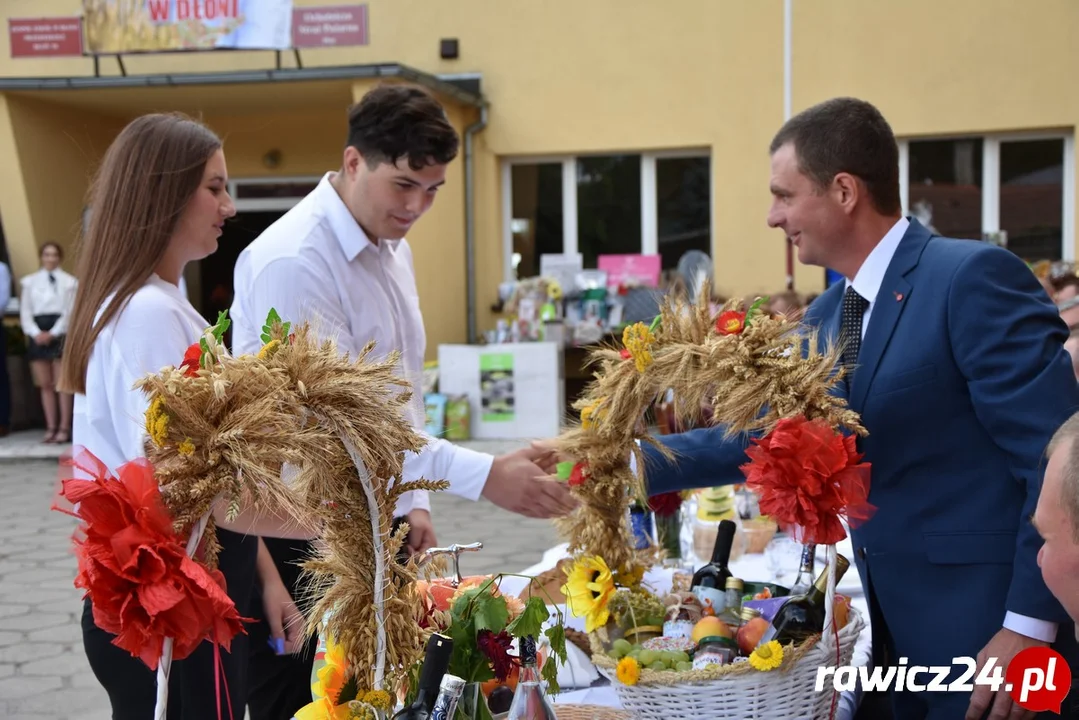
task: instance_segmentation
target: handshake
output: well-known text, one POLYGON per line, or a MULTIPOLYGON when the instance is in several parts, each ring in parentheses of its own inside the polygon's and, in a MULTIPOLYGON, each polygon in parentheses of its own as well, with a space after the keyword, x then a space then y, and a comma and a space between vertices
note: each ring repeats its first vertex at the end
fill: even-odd
POLYGON ((538 442, 529 447, 499 456, 495 458, 482 493, 483 497, 497 506, 524 516, 543 519, 565 516, 574 510, 578 503, 569 490, 567 484, 553 479, 559 458, 555 450, 538 442))

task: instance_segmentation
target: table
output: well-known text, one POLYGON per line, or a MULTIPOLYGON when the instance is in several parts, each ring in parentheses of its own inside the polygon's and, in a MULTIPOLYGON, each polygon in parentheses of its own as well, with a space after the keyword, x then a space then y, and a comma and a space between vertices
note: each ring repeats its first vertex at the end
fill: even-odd
MULTIPOLYGON (((551 699, 556 703, 589 704, 613 707, 622 707, 614 689, 595 669, 585 655, 571 645, 566 645, 570 663, 559 671, 560 694, 551 699)), ((844 578, 837 585, 837 591, 852 598, 852 606, 861 613, 866 625, 856 644, 851 663, 856 666, 869 666, 871 658, 871 633, 868 610, 856 564, 852 563, 844 578)), ((764 554, 745 554, 730 563, 730 570, 736 576, 748 581, 763 581, 789 585, 797 570, 797 558, 792 569, 785 562, 774 572, 769 566, 769 558, 764 554)), ((535 576, 556 566, 559 561, 567 556, 568 544, 562 544, 549 549, 538 563, 521 571, 522 575, 535 576)), ((858 691, 841 693, 837 706, 836 720, 853 720, 862 693, 858 691)), ((645 582, 658 589, 665 590, 671 586, 673 570, 655 567, 645 575, 645 582)), ((515 577, 504 577, 501 584, 502 593, 515 595, 524 590, 528 580, 515 577)), ((559 605, 565 626, 584 632, 584 619, 572 617, 563 605, 559 605)), ((849 537, 837 545, 837 552, 848 558, 853 558, 853 550, 849 537)), ((817 568, 823 568, 826 561, 824 547, 818 547, 817 568)), ((553 612, 550 622, 556 621, 557 617, 553 612)))

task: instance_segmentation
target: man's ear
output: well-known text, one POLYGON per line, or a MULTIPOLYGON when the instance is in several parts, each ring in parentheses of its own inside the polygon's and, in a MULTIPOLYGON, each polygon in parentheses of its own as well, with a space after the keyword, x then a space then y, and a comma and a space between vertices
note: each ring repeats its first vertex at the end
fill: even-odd
POLYGON ((848 173, 840 173, 835 176, 832 185, 832 193, 837 202, 849 216, 852 212, 857 205, 861 195, 862 187, 858 179, 848 173))
POLYGON ((347 146, 344 151, 343 156, 343 170, 350 179, 355 179, 357 173, 359 169, 360 164, 365 161, 359 151, 354 146, 347 146))

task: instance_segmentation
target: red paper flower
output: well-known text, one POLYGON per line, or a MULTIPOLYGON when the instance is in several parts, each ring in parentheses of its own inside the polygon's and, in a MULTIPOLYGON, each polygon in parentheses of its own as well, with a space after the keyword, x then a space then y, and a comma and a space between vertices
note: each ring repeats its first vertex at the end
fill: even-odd
POLYGON ((854 438, 836 432, 822 421, 809 421, 803 417, 782 419, 772 432, 762 439, 755 439, 746 452, 752 461, 741 468, 747 479, 746 486, 760 496, 760 513, 774 518, 785 531, 800 526, 802 534, 800 541, 807 544, 835 544, 847 536, 839 518, 844 515, 852 526, 869 518, 874 509, 867 501, 869 489, 869 463, 861 463, 862 455, 857 452, 854 438))
POLYGON ((505 630, 495 635, 491 630, 485 629, 477 633, 477 646, 484 656, 489 660, 496 679, 500 682, 504 682, 508 677, 514 665, 514 659, 508 654, 513 640, 505 630))
POLYGON ((199 343, 196 342, 189 346, 185 353, 183 361, 180 366, 184 371, 185 377, 197 377, 200 366, 202 350, 199 343))
POLYGON ((651 496, 648 501, 650 509, 659 517, 669 517, 673 515, 681 508, 683 500, 680 492, 674 491, 651 496))
POLYGON ((721 313, 716 320, 716 330, 719 335, 726 335, 741 334, 745 327, 746 314, 742 312, 732 310, 721 313))
POLYGON ((620 355, 622 359, 631 359, 633 354, 627 349, 624 348, 620 350, 620 355))
POLYGON ((572 487, 579 486, 585 483, 590 478, 590 472, 587 463, 576 463, 572 469, 570 476, 568 480, 568 485, 572 487))
POLYGON ((166 636, 174 638, 173 659, 188 657, 204 639, 229 649, 233 637, 244 629, 234 604, 225 591, 225 579, 219 571, 211 572, 187 556, 183 542, 173 531, 172 520, 161 499, 151 466, 144 460, 126 464, 120 469, 118 478, 110 476, 103 464, 87 452, 71 463, 91 479, 64 479, 62 497, 78 506, 77 516, 85 522, 75 540, 79 571, 74 584, 84 589, 92 602, 95 625, 116 636, 112 643, 141 659, 152 670, 156 670, 166 636))

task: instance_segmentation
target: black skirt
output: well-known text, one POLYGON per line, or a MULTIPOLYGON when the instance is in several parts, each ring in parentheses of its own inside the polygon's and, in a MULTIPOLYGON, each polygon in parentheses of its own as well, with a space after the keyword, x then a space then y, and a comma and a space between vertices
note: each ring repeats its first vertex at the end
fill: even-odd
MULTIPOLYGON (((27 358, 32 361, 37 360, 55 361, 61 359, 64 341, 64 335, 54 336, 48 345, 38 345, 33 337, 28 338, 27 358)), ((34 322, 42 332, 48 332, 54 327, 60 316, 55 314, 34 315, 34 322)))

